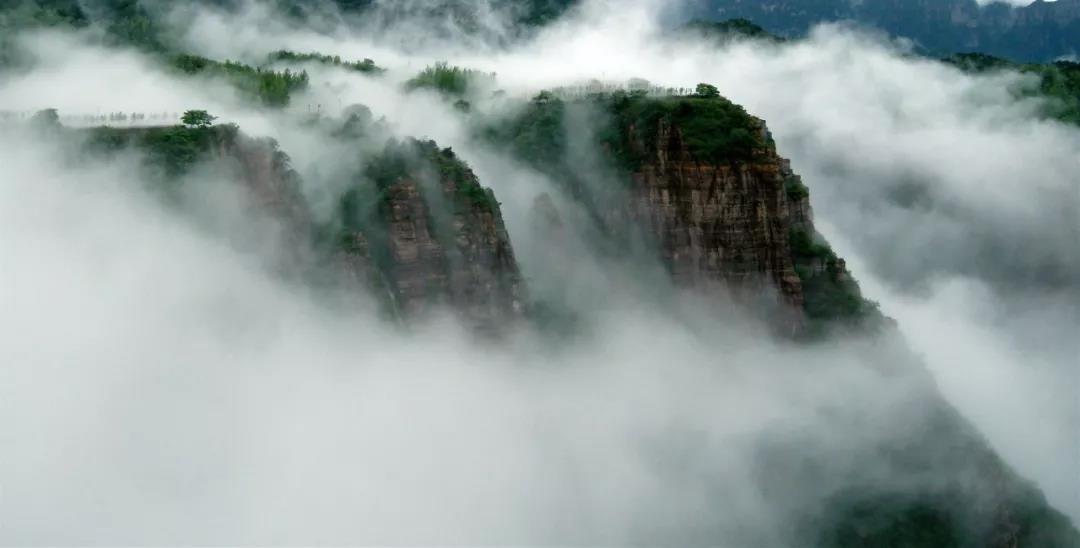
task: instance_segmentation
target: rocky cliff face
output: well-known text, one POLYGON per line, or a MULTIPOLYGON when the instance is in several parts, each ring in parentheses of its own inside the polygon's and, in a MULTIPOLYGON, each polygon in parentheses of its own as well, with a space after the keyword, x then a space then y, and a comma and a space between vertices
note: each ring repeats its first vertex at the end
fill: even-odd
POLYGON ((777 291, 781 300, 795 310, 803 306, 802 284, 795 271, 789 242, 796 206, 786 196, 781 160, 773 151, 763 149, 747 162, 719 163, 694 156, 686 142, 681 128, 661 119, 655 129, 654 146, 642 151, 647 160, 633 174, 632 209, 634 217, 644 222, 660 246, 660 252, 676 283, 684 286, 705 288, 716 283, 731 289, 748 289, 758 291, 770 287, 777 291))
MULTIPOLYGON (((644 151, 648 159, 633 174, 633 217, 644 223, 659 244, 661 255, 677 284, 707 292, 714 291, 719 286, 739 297, 775 293, 781 307, 773 316, 785 330, 798 334, 818 333, 825 328, 824 323, 870 324, 883 320, 872 304, 863 299, 857 284, 847 271, 845 260, 836 256, 814 228, 808 192, 786 159, 779 156, 771 143, 760 147, 739 161, 696 158, 678 126, 662 120, 656 126, 655 147, 644 151)), ((761 121, 762 143, 770 142, 767 130, 761 121)))
POLYGON ((848 275, 843 261, 835 255, 814 229, 808 191, 787 160, 779 156, 764 122, 751 116, 707 86, 698 95, 654 97, 642 92, 603 94, 565 101, 543 92, 514 119, 486 131, 488 137, 499 143, 510 143, 511 152, 562 184, 568 195, 583 205, 600 226, 600 231, 616 238, 636 231, 644 234, 677 285, 709 296, 723 292, 755 305, 765 303, 772 308, 764 312, 789 333, 802 334, 820 331, 826 323, 835 324, 839 320, 857 324, 879 316, 872 304, 862 299, 856 282, 848 275), (609 161, 611 169, 583 167, 566 143, 576 138, 566 122, 570 116, 595 121, 591 131, 597 155, 609 161))
POLYGON ((389 292, 391 309, 399 316, 416 317, 440 305, 448 305, 475 327, 492 330, 520 316, 524 305, 524 287, 498 204, 490 190, 482 188, 472 171, 448 149, 438 149, 433 142, 408 141, 402 144, 392 143, 368 168, 364 187, 354 189, 344 203, 343 254, 358 276, 386 286, 389 292))
POLYGON ((272 218, 281 229, 279 268, 294 274, 328 269, 357 292, 370 289, 387 304, 394 318, 415 319, 444 305, 477 329, 492 329, 510 323, 522 314, 525 290, 494 193, 481 187, 472 171, 448 149, 438 149, 433 142, 392 143, 368 165, 342 203, 342 222, 329 253, 312 253, 312 239, 328 230, 317 223, 300 189, 300 176, 289 166, 289 160, 273 140, 249 138, 232 125, 198 129, 179 127, 118 129, 100 128, 88 132, 86 150, 102 154, 134 147, 144 154, 147 176, 162 181, 171 193, 181 188, 175 184, 198 165, 212 166, 238 184, 255 213, 272 218))
POLYGON ((878 317, 873 305, 863 300, 856 282, 848 275, 844 261, 837 257, 814 229, 808 191, 787 160, 779 156, 765 123, 720 97, 693 97, 654 99, 638 98, 613 105, 622 138, 608 145, 621 157, 630 159, 630 219, 648 230, 677 285, 711 293, 719 287, 738 296, 774 295, 779 308, 772 316, 794 333, 807 333, 839 320, 859 322, 878 317))

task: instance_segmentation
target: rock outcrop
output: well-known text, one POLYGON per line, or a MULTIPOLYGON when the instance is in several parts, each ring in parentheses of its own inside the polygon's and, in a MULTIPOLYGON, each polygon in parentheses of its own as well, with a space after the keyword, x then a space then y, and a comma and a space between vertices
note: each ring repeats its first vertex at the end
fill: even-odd
POLYGON ((491 190, 481 187, 474 173, 448 149, 439 149, 434 143, 410 140, 403 143, 390 142, 382 154, 370 164, 358 187, 352 190, 343 203, 344 225, 342 238, 346 260, 351 261, 360 277, 377 276, 389 289, 390 305, 395 314, 404 317, 416 317, 446 304, 476 328, 495 329, 520 316, 523 311, 525 290, 498 204, 491 190))
POLYGON ((580 203, 600 227, 599 232, 627 241, 626 234, 643 233, 678 286, 707 295, 723 292, 758 307, 784 331, 795 335, 818 334, 831 323, 864 324, 881 318, 873 304, 865 301, 843 263, 814 230, 807 190, 786 159, 779 155, 764 122, 719 95, 713 87, 704 85, 697 96, 652 96, 643 91, 600 94, 565 101, 548 92, 539 94, 513 119, 484 130, 487 137, 501 144, 508 142, 511 152, 562 184, 568 197, 580 203), (567 143, 576 137, 565 123, 570 116, 592 121, 593 144, 611 166, 583 167, 567 143))
POLYGON ((629 220, 648 231, 676 284, 707 293, 723 289, 737 297, 774 295, 777 308, 767 314, 789 333, 804 334, 821 332, 825 323, 871 323, 881 318, 872 304, 863 299, 857 284, 847 273, 844 261, 835 255, 814 228, 808 191, 787 160, 779 155, 764 121, 748 115, 742 108, 718 96, 650 98, 638 95, 618 98, 606 104, 618 125, 617 137, 605 143, 629 173, 629 220))
POLYGON ((718 282, 729 289, 759 291, 768 287, 775 288, 784 303, 796 310, 803 306, 802 284, 795 270, 789 243, 794 208, 785 191, 781 160, 772 150, 763 150, 745 162, 718 162, 696 157, 687 145, 681 128, 661 119, 655 129, 654 146, 641 151, 645 159, 640 168, 632 174, 631 208, 634 217, 645 224, 659 245, 661 255, 676 283, 683 286, 705 288, 718 282))
POLYGON ((296 273, 330 271, 335 284, 345 283, 354 291, 370 290, 387 305, 394 318, 415 319, 442 306, 456 312, 472 327, 491 331, 510 324, 523 313, 525 290, 496 198, 490 189, 483 188, 471 170, 448 149, 438 149, 433 142, 390 142, 381 155, 371 161, 342 201, 341 227, 319 227, 300 189, 300 176, 289 166, 289 159, 272 139, 252 139, 232 125, 207 128, 169 127, 119 129, 98 128, 88 133, 84 149, 92 153, 107 153, 132 148, 142 152, 148 178, 161 180, 169 193, 182 187, 175 184, 198 165, 212 166, 239 185, 255 213, 272 218, 281 229, 280 268, 296 273), (337 232, 329 247, 311 244, 330 231, 337 232))

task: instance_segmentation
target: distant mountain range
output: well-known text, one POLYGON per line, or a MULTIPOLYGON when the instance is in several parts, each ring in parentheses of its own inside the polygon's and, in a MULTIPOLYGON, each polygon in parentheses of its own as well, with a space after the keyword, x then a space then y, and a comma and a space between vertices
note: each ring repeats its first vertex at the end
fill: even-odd
POLYGON ((802 36, 816 24, 848 20, 885 31, 891 35, 912 39, 924 52, 941 55, 976 51, 1020 61, 1047 61, 1080 54, 1080 0, 1036 1, 1027 6, 1019 7, 998 3, 981 6, 974 0, 694 0, 690 16, 713 20, 746 18, 777 34, 788 37, 802 36))
MULTIPOLYGON (((1046 62, 1080 55, 1080 0, 1038 0, 1021 8, 999 2, 981 6, 974 0, 691 0, 679 18, 685 20, 724 21, 737 18, 749 20, 773 34, 788 38, 804 36, 819 23, 848 21, 913 40, 919 52, 941 58, 959 53, 978 52, 1021 62, 1046 62)), ((162 50, 162 37, 151 13, 169 7, 171 3, 160 0, 0 0, 0 66, 13 55, 4 40, 16 30, 44 26, 86 26, 93 20, 104 27, 115 42, 162 50)), ((474 3, 449 0, 398 4, 373 0, 326 0, 318 3, 305 0, 272 0, 282 11, 304 19, 327 8, 337 8, 341 13, 364 16, 376 5, 382 17, 416 17, 418 10, 453 20, 466 31, 472 27, 476 16, 474 3)), ((555 19, 583 0, 488 0, 490 5, 526 30, 555 19)), ((239 0, 195 0, 203 4, 224 7, 239 7, 239 0)))

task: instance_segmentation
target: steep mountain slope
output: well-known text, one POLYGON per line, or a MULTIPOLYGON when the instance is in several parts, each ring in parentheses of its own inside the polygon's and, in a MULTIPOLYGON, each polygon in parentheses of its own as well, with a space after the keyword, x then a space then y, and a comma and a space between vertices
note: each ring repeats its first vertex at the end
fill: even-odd
POLYGON ((881 29, 895 36, 910 38, 926 51, 935 54, 977 51, 1019 60, 1044 61, 1075 54, 1080 43, 1080 0, 1036 1, 1025 7, 1011 7, 1006 4, 992 4, 981 7, 973 0, 868 0, 857 2, 849 0, 773 0, 762 2, 751 0, 701 0, 694 5, 692 14, 711 19, 746 18, 774 32, 787 36, 801 36, 817 23, 850 20, 881 29))
MULTIPOLYGON (((488 137, 563 183, 565 191, 587 206, 610 237, 618 240, 634 230, 642 230, 677 285, 707 295, 730 290, 738 295, 772 295, 771 304, 753 299, 754 306, 776 306, 770 318, 801 337, 817 338, 838 331, 893 333, 893 325, 862 294, 846 266, 814 229, 808 190, 775 148, 763 121, 752 117, 704 85, 696 96, 661 97, 619 92, 565 100, 543 93, 523 108, 515 119, 496 127, 488 137), (583 110, 597 125, 584 131, 610 163, 608 170, 592 168, 584 174, 574 160, 580 126, 568 127, 566 120, 583 118, 583 110)), ((1009 468, 967 421, 946 403, 931 382, 915 379, 915 396, 893 411, 912 415, 911 431, 884 433, 857 458, 875 461, 896 481, 887 488, 879 484, 819 485, 814 492, 833 493, 820 515, 805 517, 796 535, 819 546, 1079 546, 1080 536, 1065 517, 1048 506, 1040 491, 1009 468)), ((809 461, 798 441, 786 440, 762 451, 764 483, 803 480, 806 469, 828 470, 829 464, 809 461)), ((922 367, 913 355, 893 373, 897 379, 920 378, 922 367)), ((869 360, 866 367, 886 367, 869 360)))
POLYGON ((876 459, 890 470, 895 483, 886 488, 876 485, 852 485, 836 492, 817 516, 816 545, 833 547, 872 546, 1034 547, 1043 546, 1067 547, 1080 546, 1080 535, 1064 515, 1050 507, 1037 487, 1021 477, 997 456, 975 429, 944 401, 934 388, 929 387, 925 400, 910 402, 917 407, 906 410, 917 414, 917 435, 893 434, 872 449, 864 458, 876 459))

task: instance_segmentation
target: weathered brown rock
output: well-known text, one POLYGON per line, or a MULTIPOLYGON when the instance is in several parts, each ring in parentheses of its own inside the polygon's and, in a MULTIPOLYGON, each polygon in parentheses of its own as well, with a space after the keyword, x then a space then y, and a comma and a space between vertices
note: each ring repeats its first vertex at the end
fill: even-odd
POLYGON ((249 138, 232 125, 204 129, 144 128, 107 134, 121 142, 158 143, 157 133, 174 131, 199 140, 203 147, 197 162, 211 164, 226 174, 241 188, 253 213, 273 220, 279 239, 274 260, 277 268, 292 275, 314 274, 347 291, 370 290, 399 319, 417 318, 443 305, 459 314, 473 327, 491 329, 510 324, 523 313, 524 287, 498 204, 490 190, 482 188, 473 172, 448 149, 439 150, 432 142, 409 141, 387 147, 380 181, 367 178, 364 196, 372 200, 363 205, 362 219, 347 220, 344 227, 318 226, 300 188, 300 178, 274 140, 249 138), (312 242, 319 239, 324 246, 321 254, 312 253, 312 242))
POLYGON ((437 150, 432 143, 408 143, 418 153, 401 173, 382 183, 382 200, 373 223, 348 233, 345 238, 365 245, 355 245, 346 255, 358 277, 369 277, 376 271, 390 288, 395 314, 405 318, 418 318, 443 305, 461 315, 473 328, 496 329, 511 323, 523 313, 525 289, 498 204, 490 190, 482 188, 473 173, 448 150, 437 150), (383 258, 372 257, 368 247, 369 240, 386 249, 383 258))
POLYGON ((683 141, 680 130, 662 121, 659 125, 655 151, 650 151, 650 160, 635 174, 632 212, 648 225, 677 284, 690 287, 703 286, 719 280, 733 290, 760 290, 770 286, 777 289, 782 300, 795 310, 802 306, 802 289, 792 261, 788 239, 792 226, 792 205, 785 194, 782 161, 776 154, 759 153, 751 162, 715 164, 694 158, 683 141))
MULTIPOLYGON (((813 224, 813 212, 811 207, 808 192, 793 198, 789 192, 788 199, 791 225, 793 229, 806 231, 811 234, 815 232, 813 224)), ((790 160, 784 158, 780 158, 780 174, 785 182, 789 181, 793 181, 798 185, 802 185, 802 178, 793 171, 790 160)))

